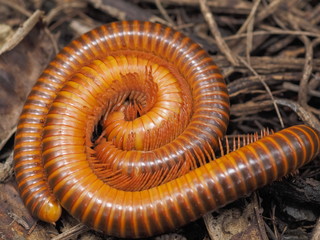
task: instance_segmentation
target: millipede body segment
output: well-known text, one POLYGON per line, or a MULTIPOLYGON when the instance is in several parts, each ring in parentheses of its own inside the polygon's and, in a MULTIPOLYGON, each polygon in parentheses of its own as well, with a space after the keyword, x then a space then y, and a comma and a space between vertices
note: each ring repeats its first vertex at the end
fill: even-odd
POLYGON ((75 40, 61 51, 42 74, 33 88, 23 109, 18 126, 15 141, 14 167, 20 195, 28 209, 41 220, 52 223, 58 220, 61 214, 61 206, 78 219, 94 229, 119 237, 146 237, 172 230, 251 192, 285 175, 311 160, 319 153, 319 133, 310 127, 302 125, 289 128, 261 139, 213 161, 214 151, 219 145, 219 138, 225 134, 229 118, 229 98, 223 78, 209 55, 195 43, 182 34, 162 25, 145 22, 132 21, 114 23, 102 26, 83 35, 75 40))

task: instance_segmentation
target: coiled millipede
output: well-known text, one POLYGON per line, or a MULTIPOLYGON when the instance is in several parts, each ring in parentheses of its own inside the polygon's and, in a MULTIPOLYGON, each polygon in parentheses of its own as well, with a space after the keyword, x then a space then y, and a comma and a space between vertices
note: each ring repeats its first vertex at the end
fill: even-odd
POLYGON ((308 162, 318 154, 320 146, 319 133, 310 127, 304 125, 292 127, 266 137, 212 161, 213 152, 227 128, 229 116, 229 101, 225 83, 218 69, 209 55, 196 44, 182 34, 162 25, 145 22, 132 21, 114 23, 102 26, 81 36, 62 50, 42 74, 33 88, 23 109, 17 129, 15 143, 14 167, 20 195, 28 209, 41 220, 53 223, 59 219, 61 212, 60 204, 72 215, 92 228, 113 236, 126 237, 144 237, 170 231, 257 189, 290 172, 308 162))

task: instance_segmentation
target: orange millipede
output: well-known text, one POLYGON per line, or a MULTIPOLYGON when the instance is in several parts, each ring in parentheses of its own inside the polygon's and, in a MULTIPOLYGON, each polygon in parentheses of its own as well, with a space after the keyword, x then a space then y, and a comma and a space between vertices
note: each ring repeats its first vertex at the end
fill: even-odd
POLYGON ((94 229, 117 237, 146 237, 172 230, 198 218, 285 175, 309 161, 319 153, 320 137, 318 131, 303 125, 292 127, 261 139, 213 161, 214 151, 219 145, 219 140, 225 133, 229 118, 229 98, 223 78, 210 56, 196 44, 182 34, 162 25, 147 22, 125 21, 105 25, 87 33, 72 42, 61 51, 42 74, 33 88, 23 109, 17 129, 15 141, 14 166, 19 192, 25 204, 32 214, 44 221, 53 223, 58 220, 61 214, 60 204, 73 216, 94 229))

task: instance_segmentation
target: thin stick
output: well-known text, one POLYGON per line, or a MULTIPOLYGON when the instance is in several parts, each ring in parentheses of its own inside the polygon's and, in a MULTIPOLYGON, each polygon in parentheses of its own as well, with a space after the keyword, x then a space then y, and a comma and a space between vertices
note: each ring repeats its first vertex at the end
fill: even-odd
POLYGON ((235 66, 239 64, 236 58, 232 53, 230 49, 223 39, 213 15, 210 11, 210 10, 207 4, 207 0, 199 0, 201 11, 204 16, 205 19, 209 26, 211 32, 214 37, 219 48, 223 54, 224 54, 231 64, 235 66))
POLYGON ((254 17, 261 2, 261 0, 256 0, 252 8, 248 17, 241 27, 235 35, 240 35, 238 34, 244 33, 249 24, 249 23, 254 22, 254 17))
POLYGON ((308 100, 308 83, 312 73, 313 69, 313 48, 320 43, 320 38, 316 38, 313 42, 310 43, 310 41, 306 39, 305 40, 306 48, 306 52, 304 69, 300 84, 300 86, 298 94, 298 102, 304 107, 308 106, 307 102, 308 100))
POLYGON ((320 121, 311 113, 309 108, 307 109, 303 108, 302 106, 295 102, 291 100, 285 99, 276 99, 275 101, 278 105, 285 106, 290 108, 306 123, 310 126, 315 128, 316 129, 320 129, 320 121))
POLYGON ((162 7, 161 0, 155 0, 155 3, 158 9, 162 15, 164 19, 168 22, 168 26, 169 25, 172 27, 176 26, 175 25, 173 21, 172 20, 163 6, 162 7))
POLYGON ((260 80, 270 97, 273 103, 275 109, 278 116, 278 118, 282 127, 284 128, 284 124, 279 110, 272 93, 269 87, 265 82, 263 78, 261 78, 259 74, 241 57, 238 57, 241 62, 256 76, 257 76, 259 80, 260 80))
POLYGON ((81 223, 78 224, 67 230, 67 231, 60 234, 52 238, 51 240, 57 240, 70 239, 88 231, 89 231, 89 228, 81 223))
POLYGON ((251 64, 250 55, 252 48, 253 40, 253 36, 254 22, 255 14, 260 4, 261 0, 255 0, 253 8, 245 22, 239 30, 238 33, 241 33, 241 31, 245 31, 246 27, 247 29, 247 33, 246 50, 246 57, 249 64, 251 64))
MULTIPOLYGON (((299 88, 300 89, 298 85, 288 82, 284 82, 282 86, 285 89, 296 92, 299 92, 299 88)), ((309 88, 308 87, 307 93, 311 95, 309 96, 312 96, 320 98, 320 91, 313 90, 309 88)))
MULTIPOLYGON (((252 49, 253 39, 253 34, 252 34, 254 26, 254 16, 252 16, 252 17, 248 24, 247 31, 246 49, 246 57, 249 64, 251 65, 250 54, 252 49)), ((259 0, 256 2, 261 1, 259 0)))
MULTIPOLYGON (((320 37, 320 34, 315 33, 311 32, 301 31, 283 30, 282 30, 278 29, 280 30, 264 31, 256 31, 251 33, 255 36, 262 35, 286 35, 303 36, 316 37, 320 37)), ((247 37, 248 33, 242 33, 238 35, 233 35, 222 38, 226 41, 228 41, 237 39, 245 37, 247 37)))
POLYGON ((31 17, 32 13, 21 6, 17 4, 13 1, 5 0, 0 0, 0 4, 2 4, 6 5, 11 8, 19 12, 27 17, 31 17))
POLYGON ((40 20, 44 13, 43 11, 37 10, 23 23, 23 25, 19 28, 18 28, 14 34, 5 42, 0 50, 0 55, 3 53, 11 50, 22 41, 25 37, 33 28, 36 24, 40 20))
POLYGON ((258 23, 262 21, 271 15, 275 13, 275 12, 279 6, 284 0, 273 0, 275 1, 271 1, 271 3, 263 10, 259 13, 256 19, 256 23, 258 23))

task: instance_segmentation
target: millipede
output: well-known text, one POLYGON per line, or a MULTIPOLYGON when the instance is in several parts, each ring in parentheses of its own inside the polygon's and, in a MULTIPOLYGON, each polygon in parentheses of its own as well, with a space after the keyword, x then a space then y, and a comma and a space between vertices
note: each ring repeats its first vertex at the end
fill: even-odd
POLYGON ((103 25, 81 36, 62 49, 41 75, 32 90, 22 111, 15 136, 14 169, 20 195, 29 211, 40 220, 53 223, 59 219, 63 208, 76 218, 93 229, 112 236, 133 238, 146 237, 171 231, 252 192, 257 189, 291 172, 312 160, 320 152, 320 136, 318 131, 306 125, 295 126, 273 133, 214 160, 214 153, 219 147, 219 139, 225 135, 229 119, 229 97, 223 77, 210 56, 197 44, 181 33, 160 24, 135 21, 124 21, 103 25))

